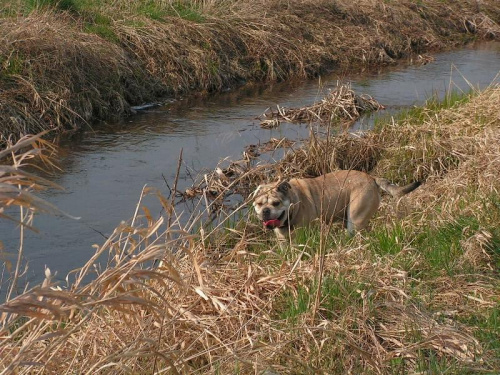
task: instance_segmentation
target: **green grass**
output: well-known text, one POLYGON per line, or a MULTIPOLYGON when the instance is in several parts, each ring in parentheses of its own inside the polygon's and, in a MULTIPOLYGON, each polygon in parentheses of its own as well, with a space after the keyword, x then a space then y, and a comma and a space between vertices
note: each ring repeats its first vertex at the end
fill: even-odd
POLYGON ((488 250, 492 256, 492 265, 496 270, 500 269, 500 226, 497 224, 500 223, 500 196, 495 194, 487 197, 482 200, 482 208, 481 210, 482 214, 485 218, 483 219, 485 228, 493 235, 489 243, 488 250))
POLYGON ((112 19, 102 14, 95 13, 95 14, 87 12, 86 15, 86 23, 85 21, 84 31, 88 33, 93 33, 98 35, 112 42, 118 42, 119 38, 114 31, 112 25, 112 19))
POLYGON ((198 23, 201 23, 205 21, 205 16, 201 12, 201 10, 197 4, 193 2, 184 2, 179 1, 172 3, 172 10, 169 15, 177 16, 183 19, 198 23))
POLYGON ((165 21, 167 17, 180 18, 197 23, 204 23, 206 18, 199 4, 194 1, 184 1, 164 2, 157 0, 142 0, 131 2, 120 2, 89 0, 23 0, 15 4, 0 0, 0 14, 7 16, 13 16, 20 14, 26 16, 32 12, 49 10, 72 13, 76 17, 83 19, 85 32, 97 34, 110 41, 117 42, 118 39, 110 26, 114 19, 124 20, 127 24, 139 27, 146 25, 143 21, 134 19, 130 15, 140 15, 155 21, 165 21))
POLYGON ((412 125, 420 125, 439 112, 444 109, 448 109, 465 104, 471 100, 477 93, 471 89, 469 92, 448 91, 441 100, 437 94, 432 95, 422 106, 414 106, 400 111, 396 114, 387 116, 387 115, 376 116, 374 122, 374 131, 380 131, 385 126, 393 122, 400 123, 410 120, 412 125))
POLYGON ((25 8, 28 12, 45 8, 51 8, 59 10, 77 12, 81 9, 82 1, 78 0, 25 0, 25 8))
POLYGON ((293 325, 298 321, 298 317, 309 310, 314 293, 308 287, 300 284, 295 292, 288 290, 285 291, 281 297, 282 301, 280 305, 282 306, 278 314, 279 318, 286 320, 293 325))
POLYGON ((468 368, 462 363, 458 363, 458 361, 450 358, 441 356, 435 351, 431 349, 422 349, 418 351, 417 365, 416 369, 418 373, 429 375, 443 375, 447 374, 454 375, 460 375, 475 374, 478 373, 468 368))
POLYGON ((320 230, 316 222, 306 227, 297 228, 294 232, 293 243, 294 241, 295 246, 291 248, 287 246, 279 251, 283 256, 285 260, 294 260, 298 254, 303 252, 302 259, 307 259, 315 255, 319 251, 321 234, 320 230))
POLYGON ((294 260, 299 253, 303 253, 302 259, 306 259, 315 255, 319 252, 321 242, 323 241, 322 245, 326 250, 346 246, 352 241, 352 239, 344 228, 338 223, 328 228, 322 227, 327 232, 323 232, 318 222, 314 222, 307 226, 296 228, 293 233, 293 237, 294 249, 287 248, 281 250, 286 260, 294 260))
MULTIPOLYGON (((444 273, 451 276, 458 272, 466 272, 466 269, 457 269, 458 263, 465 250, 462 245, 461 242, 480 230, 483 229, 491 233, 492 237, 489 242, 487 249, 492 258, 492 263, 498 266, 500 263, 500 231, 498 228, 498 224, 500 217, 500 206, 498 197, 490 197, 482 201, 484 209, 479 212, 477 216, 458 216, 454 221, 445 223, 441 226, 436 228, 425 227, 422 231, 416 238, 413 245, 422 255, 425 260, 424 268, 422 269, 423 273, 429 277, 444 273)), ((456 203, 466 205, 464 201, 456 203)), ((468 197, 464 197, 465 201, 468 197)))
POLYGON ((323 280, 321 290, 321 299, 320 308, 325 319, 336 319, 348 310, 356 311, 362 305, 363 301, 362 296, 363 292, 369 292, 369 284, 363 283, 358 280, 354 281, 344 275, 327 275, 323 280))
POLYGON ((200 6, 195 2, 184 1, 164 2, 156 0, 141 0, 123 4, 118 4, 118 8, 113 8, 111 2, 91 0, 24 0, 19 7, 26 14, 36 10, 47 9, 51 9, 59 11, 68 11, 86 18, 86 13, 99 14, 102 16, 112 8, 115 12, 120 12, 120 7, 124 13, 128 11, 134 13, 138 14, 157 21, 164 21, 166 17, 177 17, 194 22, 201 23, 205 21, 205 17, 202 13, 200 6))
POLYGON ((430 276, 442 273, 443 271, 450 276, 455 273, 457 263, 464 251, 460 242, 466 238, 466 230, 470 230, 474 232, 479 229, 479 224, 477 218, 473 217, 459 217, 453 222, 447 223, 442 226, 435 229, 426 228, 416 239, 415 244, 417 251, 421 252, 426 262, 426 274, 430 276))
MULTIPOLYGON (((477 93, 471 89, 469 91, 463 92, 458 91, 454 90, 445 92, 443 99, 439 99, 438 94, 433 94, 426 102, 421 108, 427 111, 432 111, 437 112, 446 109, 452 108, 459 105, 463 105, 470 101, 471 98, 477 93)), ((415 119, 415 113, 412 117, 415 119)), ((418 119, 421 116, 416 116, 418 119)), ((416 113, 418 114, 418 110, 416 113)))
MULTIPOLYGON (((336 319, 344 312, 351 309, 356 309, 363 301, 362 297, 363 291, 369 291, 369 284, 362 283, 358 281, 352 281, 345 275, 327 275, 322 279, 320 302, 319 306, 321 314, 324 319, 336 319)), ((298 321, 298 317, 303 314, 310 311, 314 304, 314 300, 318 285, 318 278, 299 285, 295 291, 286 290, 280 297, 279 310, 279 317, 294 324, 298 321)))
POLYGON ((84 17, 86 12, 95 13, 99 13, 107 5, 108 1, 88 0, 21 0, 17 6, 19 11, 25 15, 35 11, 47 10, 48 9, 55 11, 66 11, 71 13, 76 16, 83 15, 84 17))
MULTIPOLYGON (((399 225, 388 227, 374 228, 368 236, 369 249, 377 256, 390 256, 394 261, 396 266, 410 273, 414 277, 421 277, 430 278, 444 274, 451 276, 458 272, 467 271, 457 267, 461 258, 465 251, 461 243, 472 234, 483 228, 493 233, 493 237, 490 244, 489 249, 493 257, 493 261, 498 265, 500 254, 500 237, 494 221, 490 218, 481 223, 477 217, 467 216, 459 216, 454 221, 445 223, 437 227, 426 226, 417 233, 411 229, 404 229, 399 225), (420 257, 419 265, 415 269, 414 254, 420 257), (412 250, 407 254, 400 254, 405 247, 412 250)), ((488 213, 496 216, 495 212, 490 210, 488 213)))
POLYGON ((143 15, 151 19, 161 21, 164 17, 168 15, 168 13, 162 5, 156 1, 140 1, 137 10, 139 14, 143 15))
POLYGON ((404 243, 403 241, 405 234, 403 229, 400 225, 396 225, 392 227, 373 228, 375 229, 370 233, 369 238, 370 249, 376 254, 380 256, 391 255, 395 255, 401 252, 404 243))
POLYGON ((146 1, 141 1, 137 3, 137 13, 157 21, 164 21, 166 17, 178 17, 192 22, 201 23, 205 21, 205 17, 202 13, 202 11, 198 4, 195 2, 176 1, 168 4, 154 0, 148 0, 146 1))
MULTIPOLYGON (((465 322, 470 326, 476 326, 476 335, 483 345, 485 350, 492 352, 494 356, 498 360, 500 360, 500 299, 497 305, 489 311, 489 312, 486 316, 478 315, 474 315, 467 318, 465 322)), ((499 291, 500 293, 500 286, 499 291)))

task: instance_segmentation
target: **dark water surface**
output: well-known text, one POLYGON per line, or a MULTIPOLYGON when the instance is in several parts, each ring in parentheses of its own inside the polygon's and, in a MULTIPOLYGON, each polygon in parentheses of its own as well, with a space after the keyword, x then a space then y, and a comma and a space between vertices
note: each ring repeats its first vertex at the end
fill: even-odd
MULTIPOLYGON (((240 159, 244 146, 266 141, 271 137, 304 138, 308 132, 307 127, 283 123, 279 129, 262 130, 256 117, 268 108, 277 106, 297 107, 311 104, 322 98, 329 87, 334 87, 338 79, 351 81, 356 94, 370 94, 390 111, 422 103, 433 94, 443 97, 448 88, 469 91, 469 82, 475 87, 484 88, 495 80, 500 70, 500 43, 486 43, 451 52, 436 54, 434 62, 423 66, 401 66, 353 76, 333 75, 322 79, 321 86, 318 80, 296 83, 287 83, 264 87, 248 87, 198 100, 192 99, 145 111, 118 124, 98 126, 98 130, 88 132, 79 140, 62 143, 60 164, 64 171, 53 178, 65 191, 50 190, 39 195, 72 215, 82 217, 77 221, 68 218, 42 215, 36 217, 35 224, 41 233, 27 233, 24 246, 29 268, 28 276, 20 282, 40 282, 45 266, 58 273, 59 279, 63 279, 68 271, 83 265, 94 252, 92 244, 104 242, 104 238, 97 231, 107 235, 122 221, 132 217, 143 185, 158 187, 168 195, 164 178, 171 184, 175 177, 179 153, 183 149, 183 162, 179 182, 179 189, 192 185, 190 174, 194 176, 200 171, 213 169, 222 158, 240 159)), ((15 254, 19 245, 19 228, 2 220, 0 224, 0 238, 7 252, 15 254)), ((370 120, 364 120, 355 125, 362 129, 369 128, 370 120)))

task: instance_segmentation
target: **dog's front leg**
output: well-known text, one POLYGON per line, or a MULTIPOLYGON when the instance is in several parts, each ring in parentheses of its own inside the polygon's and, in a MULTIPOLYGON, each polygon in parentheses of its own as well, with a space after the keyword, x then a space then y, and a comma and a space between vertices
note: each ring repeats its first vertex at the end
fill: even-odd
POLYGON ((289 245, 291 244, 291 239, 290 232, 288 227, 281 227, 279 228, 275 228, 274 231, 276 235, 280 248, 283 250, 289 245))
POLYGON ((282 227, 278 228, 274 228, 274 231, 279 242, 288 242, 289 240, 289 229, 286 227, 282 227))

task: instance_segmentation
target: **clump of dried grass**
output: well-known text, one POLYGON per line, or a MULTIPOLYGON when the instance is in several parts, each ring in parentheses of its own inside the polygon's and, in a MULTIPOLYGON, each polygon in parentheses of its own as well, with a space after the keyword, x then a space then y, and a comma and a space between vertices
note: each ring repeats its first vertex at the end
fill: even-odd
POLYGON ((324 125, 336 124, 340 123, 346 126, 350 125, 364 113, 375 111, 384 108, 378 102, 368 95, 357 95, 351 88, 349 84, 338 84, 336 88, 330 90, 324 99, 310 106, 299 108, 294 108, 288 109, 277 106, 277 113, 272 110, 266 112, 260 117, 264 119, 261 123, 261 127, 273 127, 281 121, 307 123, 311 123, 318 122, 324 125))
MULTIPOLYGON (((384 151, 374 171, 375 174, 388 176, 398 182, 406 178, 421 180, 442 176, 455 169, 459 165, 472 159, 477 160, 483 152, 486 144, 491 147, 491 137, 497 137, 496 133, 492 129, 492 123, 498 120, 498 115, 491 103, 500 99, 498 86, 470 98, 470 103, 454 106, 437 112, 433 109, 424 109, 418 115, 418 120, 411 116, 406 120, 384 125, 382 129, 376 133, 376 142, 384 145, 384 151), (471 117, 469 113, 473 113, 477 117, 471 117)), ((488 163, 490 159, 485 159, 483 163, 488 163)), ((491 160, 497 160, 493 156, 491 160)))
POLYGON ((380 152, 380 146, 376 141, 372 134, 368 133, 364 134, 354 134, 345 132, 334 136, 330 136, 325 139, 318 138, 312 134, 308 142, 301 148, 293 152, 288 152, 280 163, 282 172, 285 177, 314 177, 340 169, 348 170, 350 169, 368 172, 372 170, 376 164, 378 160, 380 152))
POLYGON ((500 36, 500 26, 495 22, 487 15, 483 13, 478 13, 480 14, 475 15, 470 18, 464 20, 465 28, 470 32, 475 33, 479 33, 483 37, 487 38, 496 39, 500 36))
POLYGON ((52 12, 35 12, 25 18, 15 19, 5 18, 0 20, 1 37, 0 41, 0 121, 2 125, 1 133, 4 138, 12 137, 16 139, 28 134, 35 134, 48 129, 67 130, 75 130, 91 123, 97 119, 111 118, 128 112, 130 105, 152 100, 166 91, 164 87, 148 75, 137 61, 131 61, 120 47, 95 35, 83 32, 75 28, 73 18, 67 14, 56 14, 52 12))
POLYGON ((441 323, 415 306, 403 306, 397 303, 388 303, 377 309, 381 316, 377 333, 391 353, 389 357, 409 360, 410 363, 416 360, 419 351, 432 349, 441 356, 450 356, 464 363, 473 363, 482 355, 481 346, 477 339, 462 326, 458 327, 451 324, 441 323), (401 336, 402 330, 408 334, 401 336))

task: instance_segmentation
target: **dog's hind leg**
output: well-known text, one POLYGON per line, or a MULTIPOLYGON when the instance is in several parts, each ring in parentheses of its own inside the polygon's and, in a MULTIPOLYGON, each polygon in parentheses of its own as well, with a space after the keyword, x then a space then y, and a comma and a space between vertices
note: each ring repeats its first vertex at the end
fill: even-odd
POLYGON ((351 205, 349 204, 346 209, 345 220, 345 226, 347 230, 349 236, 354 236, 357 229, 354 224, 351 217, 351 205))
POLYGON ((349 235, 354 235, 355 231, 359 231, 367 227, 370 220, 378 208, 380 202, 378 193, 370 199, 361 199, 351 200, 348 205, 346 214, 347 222, 346 224, 349 235))

